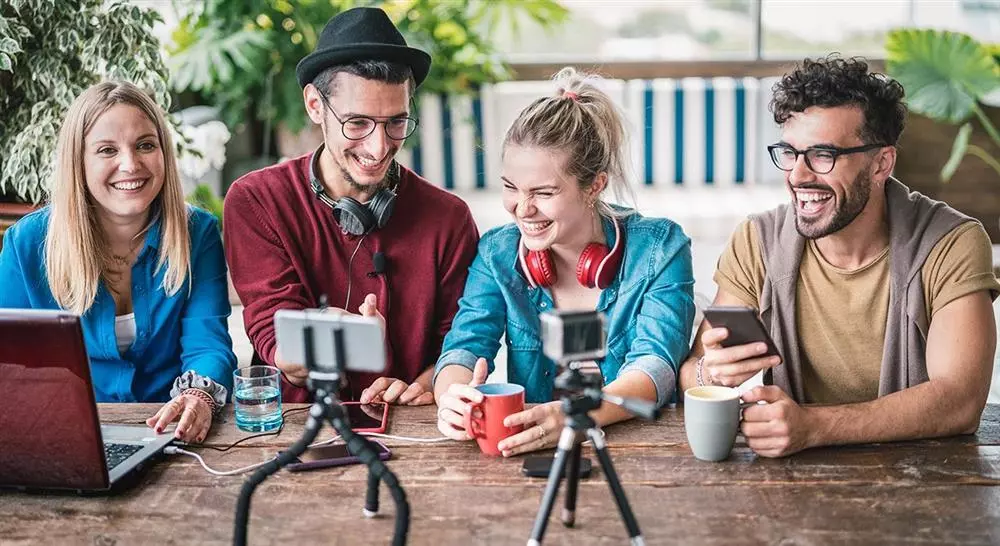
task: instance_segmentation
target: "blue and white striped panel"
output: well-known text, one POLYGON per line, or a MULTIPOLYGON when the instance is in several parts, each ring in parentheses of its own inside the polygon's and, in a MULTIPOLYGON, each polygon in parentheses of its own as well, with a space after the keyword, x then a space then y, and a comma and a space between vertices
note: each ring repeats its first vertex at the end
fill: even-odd
POLYGON ((652 98, 652 83, 647 80, 630 80, 625 82, 623 114, 625 118, 627 135, 626 139, 628 168, 626 175, 631 183, 642 185, 652 183, 652 170, 646 166, 651 164, 651 158, 647 158, 647 154, 652 153, 652 149, 646 145, 650 138, 648 134, 652 129, 652 123, 646 120, 650 118, 647 112, 653 108, 650 102, 652 98))
POLYGON ((510 126, 524 108, 540 97, 555 94, 555 84, 549 81, 515 81, 498 83, 484 91, 483 111, 486 177, 488 187, 492 189, 503 188, 500 179, 502 173, 501 154, 503 141, 510 126))
POLYGON ((419 137, 411 148, 402 150, 398 157, 399 161, 412 168, 433 184, 449 189, 465 190, 485 186, 485 167, 483 163, 482 134, 482 101, 478 95, 426 95, 421 98, 419 118, 419 137))
MULTIPOLYGON (((483 91, 483 130, 485 146, 485 160, 487 186, 495 189, 500 188, 500 177, 502 172, 501 155, 503 141, 510 126, 522 111, 538 98, 555 95, 557 87, 553 81, 520 81, 499 83, 483 91)), ((624 80, 601 80, 601 89, 609 95, 628 119, 630 107, 626 100, 626 90, 624 80)))
MULTIPOLYGON (((639 141, 643 147, 643 179, 646 184, 743 184, 752 178, 750 151, 754 145, 756 113, 752 110, 758 90, 754 79, 717 78, 709 80, 699 78, 686 78, 681 80, 659 79, 646 83, 644 94, 644 131, 639 141)), ((639 84, 630 82, 630 89, 636 89, 639 84)))
POLYGON ((776 77, 770 77, 759 80, 760 91, 756 108, 760 117, 757 129, 757 139, 758 143, 754 155, 756 159, 757 177, 761 184, 772 185, 780 185, 784 183, 784 173, 775 167, 768 154, 766 147, 771 144, 778 142, 781 138, 781 132, 768 107, 773 95, 772 87, 780 79, 776 77))

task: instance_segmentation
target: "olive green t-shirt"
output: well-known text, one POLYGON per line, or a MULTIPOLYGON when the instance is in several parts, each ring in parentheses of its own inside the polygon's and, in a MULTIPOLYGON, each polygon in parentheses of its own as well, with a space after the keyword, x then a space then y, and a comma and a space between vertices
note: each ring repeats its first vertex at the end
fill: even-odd
MULTIPOLYGON (((888 247, 869 263, 855 270, 840 269, 827 262, 817 248, 815 241, 809 240, 803 252, 796 292, 796 323, 803 365, 803 384, 806 403, 828 404, 858 402, 877 399, 889 302, 890 271, 888 247)), ((928 325, 935 312, 957 298, 981 290, 989 290, 994 300, 1000 290, 1000 286, 992 270, 992 249, 990 240, 982 226, 975 222, 965 222, 946 234, 932 249, 921 270, 928 325)), ((757 231, 748 219, 738 227, 720 258, 714 279, 720 289, 740 299, 745 305, 758 308, 766 271, 757 231)))

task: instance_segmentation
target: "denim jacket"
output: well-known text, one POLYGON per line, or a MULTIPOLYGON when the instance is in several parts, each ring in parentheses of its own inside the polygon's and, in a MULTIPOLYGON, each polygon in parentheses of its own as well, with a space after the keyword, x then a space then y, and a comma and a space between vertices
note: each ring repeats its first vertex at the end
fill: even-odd
MULTIPOLYGON (((639 370, 647 374, 655 385, 658 405, 674 401, 677 369, 687 355, 694 314, 692 262, 689 239, 678 225, 667 219, 643 217, 636 212, 619 220, 625 241, 623 262, 612 284, 602 291, 596 309, 607 316, 607 355, 599 365, 607 385, 625 371, 639 370)), ((486 358, 492 373, 501 338, 505 333, 508 352, 508 380, 526 387, 526 402, 546 402, 552 400, 557 365, 542 353, 539 314, 555 308, 550 291, 545 288, 531 288, 518 265, 519 230, 514 223, 488 231, 480 241, 451 330, 444 339, 442 353, 436 364, 435 378, 446 365, 459 364, 472 370, 478 357, 486 358)), ((615 232, 612 220, 605 218, 602 223, 609 246, 614 244, 615 232)))

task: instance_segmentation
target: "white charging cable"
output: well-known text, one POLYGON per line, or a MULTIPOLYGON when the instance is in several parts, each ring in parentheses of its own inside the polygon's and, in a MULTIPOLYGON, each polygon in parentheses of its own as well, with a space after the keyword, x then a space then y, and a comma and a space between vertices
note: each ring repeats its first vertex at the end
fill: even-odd
MULTIPOLYGON (((276 459, 277 456, 265 461, 233 470, 225 471, 216 470, 208 466, 200 454, 180 448, 176 446, 168 446, 164 449, 164 453, 169 455, 178 454, 186 455, 195 458, 208 473, 217 476, 227 476, 238 475, 258 468, 276 459)), ((363 436, 382 438, 419 443, 436 443, 453 440, 447 437, 431 438, 415 438, 382 434, 378 433, 357 433, 363 436)), ((318 447, 332 444, 341 439, 339 435, 327 440, 311 444, 308 448, 318 447)))

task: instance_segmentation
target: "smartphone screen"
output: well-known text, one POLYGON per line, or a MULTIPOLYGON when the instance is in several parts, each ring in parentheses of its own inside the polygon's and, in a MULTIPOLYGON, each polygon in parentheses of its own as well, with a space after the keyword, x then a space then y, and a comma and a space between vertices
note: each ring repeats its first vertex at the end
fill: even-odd
MULTIPOLYGON (((292 471, 301 471, 362 463, 360 459, 350 453, 346 445, 342 444, 335 444, 311 448, 287 465, 286 469, 292 471)), ((384 461, 390 459, 391 453, 387 447, 376 441, 370 443, 375 447, 379 459, 384 461)))
MULTIPOLYGON (((354 458, 345 444, 335 444, 333 445, 321 446, 307 449, 299 458, 300 462, 305 463, 335 459, 354 458)), ((388 449, 380 443, 376 442, 372 442, 380 455, 388 453, 388 449)))
POLYGON ((383 402, 370 404, 350 403, 343 403, 343 407, 346 409, 349 421, 353 430, 385 430, 384 418, 388 405, 383 402))
MULTIPOLYGON (((522 474, 529 477, 537 477, 548 478, 550 471, 553 461, 553 457, 527 457, 524 461, 522 468, 522 474)), ((590 458, 581 458, 578 476, 580 478, 588 478, 591 472, 592 464, 590 458)), ((568 472, 569 467, 568 463, 566 468, 568 472)))

